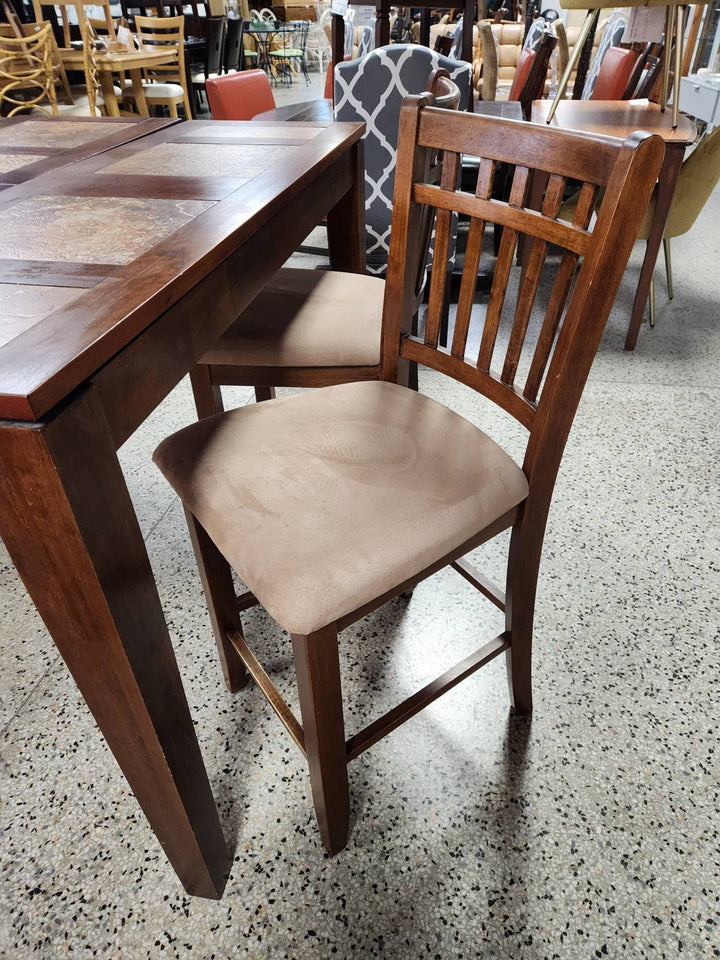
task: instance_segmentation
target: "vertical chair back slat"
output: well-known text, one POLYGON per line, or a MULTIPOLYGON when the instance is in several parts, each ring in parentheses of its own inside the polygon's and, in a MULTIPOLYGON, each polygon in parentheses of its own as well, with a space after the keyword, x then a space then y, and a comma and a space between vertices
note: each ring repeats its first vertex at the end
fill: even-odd
MULTIPOLYGON (((535 402, 544 375, 579 258, 577 254, 567 250, 562 257, 551 292, 547 308, 522 395, 531 402, 535 402)), ((581 189, 573 221, 573 225, 583 230, 587 229, 597 200, 598 190, 593 184, 585 183, 581 189)))
MULTIPOLYGON (((532 312, 546 259, 548 246, 547 241, 536 237, 531 243, 526 263, 521 279, 513 326, 501 376, 504 383, 513 385, 530 318, 532 312)), ((542 205, 542 214, 551 219, 555 219, 562 203, 566 181, 564 177, 550 176, 542 205)))
MULTIPOLYGON (((437 346, 444 307, 447 277, 444 265, 448 263, 453 228, 453 211, 442 209, 437 214, 433 255, 434 268, 432 272, 427 315, 425 341, 433 346, 437 346)), ((456 153, 443 164, 440 184, 441 188, 452 190, 456 185, 460 167, 460 157, 456 153)))
MULTIPOLYGON (((516 229, 504 226, 491 291, 490 299, 477 364, 479 369, 486 372, 490 369, 501 317, 505 301, 506 291, 515 254, 518 233, 516 229)), ((517 166, 513 178, 508 205, 520 209, 524 207, 530 183, 529 167, 517 166)))
MULTIPOLYGON (((478 274, 485 228, 485 221, 471 216, 466 246, 465 257, 466 268, 462 274, 451 352, 453 356, 462 358, 465 354, 472 310, 475 298, 476 280, 478 274)), ((488 200, 491 196, 495 177, 495 163, 491 160, 483 159, 479 165, 475 196, 488 200)))

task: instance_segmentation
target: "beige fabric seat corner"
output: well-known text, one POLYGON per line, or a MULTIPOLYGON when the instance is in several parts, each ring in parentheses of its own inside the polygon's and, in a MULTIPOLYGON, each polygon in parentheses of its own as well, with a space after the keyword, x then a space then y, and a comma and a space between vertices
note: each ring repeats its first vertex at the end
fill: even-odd
POLYGON ((405 387, 377 380, 323 388, 306 394, 248 406, 195 423, 163 442, 153 458, 170 483, 265 609, 290 633, 311 633, 348 614, 423 570, 521 502, 527 494, 527 479, 512 459, 482 431, 444 406, 405 387), (348 564, 348 546, 354 555, 348 564))
POLYGON ((246 365, 277 367, 307 367, 378 366, 380 362, 382 308, 385 284, 382 278, 338 272, 285 268, 281 269, 244 312, 242 316, 199 361, 204 365, 236 367, 240 356, 246 365))

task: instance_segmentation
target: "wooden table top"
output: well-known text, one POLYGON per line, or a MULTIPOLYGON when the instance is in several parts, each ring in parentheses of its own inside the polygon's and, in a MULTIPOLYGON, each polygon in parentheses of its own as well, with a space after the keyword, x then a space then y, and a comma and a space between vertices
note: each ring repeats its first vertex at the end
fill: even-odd
POLYGON ((292 121, 322 123, 333 123, 333 102, 329 99, 316 99, 309 101, 303 101, 284 105, 258 114, 253 118, 253 122, 280 121, 292 121))
POLYGON ((188 120, 0 192, 0 418, 33 421, 47 413, 176 302, 272 217, 278 205, 286 204, 362 136, 364 124, 337 123, 326 126, 188 120))
MULTIPOLYGON (((622 139, 635 130, 642 130, 659 135, 668 143, 688 144, 694 141, 696 134, 695 124, 681 115, 677 129, 672 129, 672 110, 661 111, 660 106, 654 103, 642 104, 625 101, 561 100, 550 126, 616 137, 622 139)), ((544 124, 553 101, 540 100, 532 103, 532 122, 544 124)))
POLYGON ((137 118, 49 117, 25 115, 0 120, 0 188, 21 183, 64 165, 83 159, 177 122, 176 120, 161 120, 137 118))
MULTIPOLYGON (((112 72, 119 72, 123 70, 130 70, 162 65, 175 59, 176 54, 173 48, 168 47, 164 50, 160 48, 111 52, 96 52, 95 61, 99 69, 112 72)), ((63 64, 70 69, 83 69, 83 51, 72 48, 61 48, 63 64)))

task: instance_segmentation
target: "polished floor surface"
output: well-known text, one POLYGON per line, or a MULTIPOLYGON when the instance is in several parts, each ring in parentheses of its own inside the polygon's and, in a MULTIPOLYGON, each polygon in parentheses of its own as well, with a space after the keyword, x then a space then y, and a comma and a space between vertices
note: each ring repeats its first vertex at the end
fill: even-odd
MULTIPOLYGON (((718 834, 720 697, 718 693, 720 544, 718 517, 720 313, 720 191, 716 191, 692 233, 675 241, 675 299, 669 303, 659 270, 657 329, 643 326, 635 353, 624 353, 622 344, 642 251, 638 244, 598 355, 566 452, 550 517, 536 609, 535 710, 532 721, 510 717, 503 661, 496 661, 354 762, 350 769, 352 824, 348 848, 332 860, 323 855, 302 760, 256 688, 230 696, 223 686, 180 507, 149 458, 158 440, 195 416, 185 380, 119 453, 143 528, 202 748, 235 862, 223 900, 214 903, 185 896, 5 554, 0 552, 0 957, 225 958, 506 958, 514 960, 610 958, 701 958, 720 956, 720 856, 718 834)), ((453 572, 445 572, 345 632, 341 647, 350 732, 499 631, 499 613, 453 572)), ((246 618, 248 636, 279 686, 294 699, 289 639, 257 611, 246 618)), ((484 426, 491 421, 482 401, 426 372, 420 387, 484 426)), ((522 431, 499 423, 500 438, 510 452, 518 449, 522 431)), ((491 571, 502 569, 500 544, 485 553, 491 571)), ((237 390, 230 402, 249 402, 250 390, 237 390)))

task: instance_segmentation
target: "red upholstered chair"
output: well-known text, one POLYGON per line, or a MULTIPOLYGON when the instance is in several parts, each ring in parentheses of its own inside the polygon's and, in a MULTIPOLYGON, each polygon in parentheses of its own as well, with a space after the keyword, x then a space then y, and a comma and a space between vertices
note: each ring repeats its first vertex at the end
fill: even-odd
POLYGON ((213 119, 220 120, 250 120, 259 113, 276 108, 273 92, 266 74, 261 68, 213 78, 209 78, 206 83, 208 102, 213 119))
POLYGON ((535 51, 524 47, 521 53, 517 66, 512 85, 508 96, 508 100, 513 101, 518 101, 529 74, 536 55, 535 51))
POLYGON ((633 50, 617 47, 610 47, 603 59, 590 99, 595 100, 618 100, 622 99, 634 70, 639 55, 633 50))

